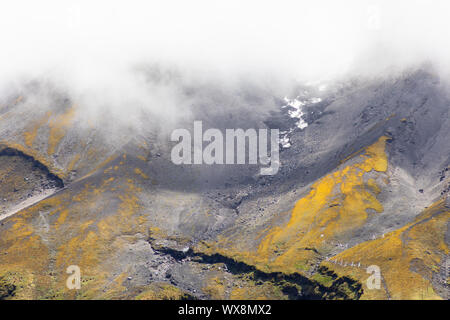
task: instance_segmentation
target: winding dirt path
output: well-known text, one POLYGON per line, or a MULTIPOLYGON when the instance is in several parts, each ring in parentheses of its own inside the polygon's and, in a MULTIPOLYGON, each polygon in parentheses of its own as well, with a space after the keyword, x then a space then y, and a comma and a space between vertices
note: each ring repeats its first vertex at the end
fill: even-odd
POLYGON ((31 197, 20 203, 11 208, 8 212, 0 215, 0 221, 4 220, 4 219, 13 215, 22 210, 32 206, 37 203, 50 196, 57 192, 57 191, 61 189, 53 188, 55 189, 48 189, 42 192, 41 193, 31 197))

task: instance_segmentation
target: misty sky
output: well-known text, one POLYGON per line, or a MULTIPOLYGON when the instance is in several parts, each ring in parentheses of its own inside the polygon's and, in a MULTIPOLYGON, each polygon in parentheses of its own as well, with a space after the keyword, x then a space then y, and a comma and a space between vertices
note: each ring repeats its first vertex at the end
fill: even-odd
MULTIPOLYGON (((136 84, 132 71, 140 66, 156 64, 181 70, 187 80, 208 82, 212 79, 225 83, 244 77, 288 79, 308 81, 328 79, 348 73, 381 74, 394 67, 400 70, 430 60, 443 72, 447 72, 450 49, 450 0, 414 0, 374 1, 360 0, 268 1, 260 0, 232 1, 199 0, 127 1, 109 0, 87 1, 46 0, 34 1, 18 0, 0 2, 0 85, 4 86, 12 82, 29 78, 48 79, 64 84, 75 92, 107 94, 125 104, 134 96, 141 105, 148 98, 136 84)), ((172 104, 177 104, 182 97, 173 97, 173 88, 158 88, 152 99, 169 99, 166 109, 172 104)))
MULTIPOLYGON (((250 71, 257 68, 293 73, 299 76, 321 76, 344 70, 353 62, 368 56, 381 46, 391 58, 409 61, 413 58, 443 58, 449 52, 450 6, 449 1, 413 1, 409 0, 383 1, 346 0, 338 1, 225 1, 203 0, 181 1, 166 0, 162 1, 76 1, 54 0, 20 1, 4 1, 0 4, 1 68, 5 71, 40 71, 44 68, 66 68, 81 72, 85 67, 92 73, 96 69, 127 67, 132 63, 148 60, 161 61, 200 68, 212 68, 231 71, 250 71)), ((384 58, 374 54, 374 58, 384 58)))

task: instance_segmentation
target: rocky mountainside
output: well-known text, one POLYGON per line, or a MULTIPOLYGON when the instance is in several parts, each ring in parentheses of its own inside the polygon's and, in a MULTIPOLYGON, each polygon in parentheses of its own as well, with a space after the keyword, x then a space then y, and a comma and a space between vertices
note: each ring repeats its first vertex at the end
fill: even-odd
POLYGON ((80 106, 62 93, 33 82, 0 102, 0 298, 9 299, 325 299, 449 299, 450 189, 450 106, 449 85, 427 67, 382 79, 358 79, 348 82, 314 85, 299 85, 287 98, 248 87, 232 94, 239 97, 236 108, 220 109, 221 102, 235 99, 213 89, 200 88, 201 102, 192 106, 191 116, 176 124, 180 127, 190 127, 195 119, 212 128, 278 128, 281 133, 280 171, 274 176, 261 176, 256 165, 174 165, 170 158, 169 130, 149 114, 141 114, 146 129, 136 133, 107 115, 92 120, 82 116, 80 106), (82 275, 81 290, 68 290, 66 267, 78 264, 82 275), (381 269, 381 287, 373 290, 367 286, 367 268, 373 264, 381 269))

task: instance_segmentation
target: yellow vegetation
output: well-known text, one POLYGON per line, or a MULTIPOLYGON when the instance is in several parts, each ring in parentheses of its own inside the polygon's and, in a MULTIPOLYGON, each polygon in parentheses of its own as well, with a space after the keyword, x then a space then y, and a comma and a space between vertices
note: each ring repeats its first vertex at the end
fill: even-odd
POLYGON ((47 151, 49 155, 53 155, 62 138, 66 135, 66 131, 71 124, 76 114, 76 110, 75 106, 71 106, 66 112, 55 117, 51 119, 49 123, 50 131, 48 142, 48 151, 47 151))
POLYGON ((138 175, 142 177, 143 179, 147 179, 149 178, 144 172, 143 173, 141 169, 137 168, 135 168, 134 172, 138 175))
POLYGON ((376 197, 380 190, 372 178, 368 183, 364 183, 364 174, 370 172, 385 172, 387 168, 387 158, 385 152, 385 145, 386 137, 381 137, 377 142, 368 147, 357 162, 327 175, 312 185, 310 193, 298 201, 292 211, 290 219, 287 224, 273 227, 262 234, 262 239, 256 252, 244 251, 238 248, 233 248, 233 239, 219 238, 218 244, 205 244, 198 249, 209 252, 217 251, 225 255, 232 256, 236 259, 255 265, 266 271, 279 271, 288 273, 308 271, 318 254, 316 252, 325 251, 329 248, 331 242, 363 225, 369 215, 368 208, 378 212, 383 212, 383 207, 376 197))
POLYGON ((149 288, 140 294, 135 298, 138 300, 179 300, 187 297, 186 293, 185 293, 180 289, 170 284, 164 283, 152 283, 149 288))
POLYGON ((47 158, 43 156, 38 152, 33 149, 27 147, 17 143, 12 143, 5 141, 0 141, 0 150, 4 149, 5 148, 10 148, 15 149, 29 156, 33 157, 33 158, 41 163, 48 168, 50 172, 60 177, 64 177, 65 173, 61 170, 55 166, 51 162, 47 160, 47 158))
POLYGON ((206 286, 202 287, 203 292, 204 292, 209 295, 211 299, 215 299, 217 300, 221 299, 225 299, 225 289, 224 280, 218 276, 216 276, 209 279, 208 280, 206 286))
POLYGON ((8 219, 2 230, 0 245, 2 252, 8 252, 8 256, 0 255, 0 278, 18 287, 15 297, 24 298, 71 298, 85 299, 97 297, 122 297, 121 285, 109 286, 104 290, 112 271, 110 260, 113 254, 121 251, 126 245, 135 241, 135 235, 148 235, 148 223, 146 217, 138 213, 141 209, 137 195, 141 190, 134 185, 132 180, 121 181, 115 186, 116 180, 111 176, 98 183, 88 183, 76 194, 69 192, 62 192, 40 202, 36 205, 20 212, 8 219), (70 265, 78 265, 82 272, 82 289, 75 292, 67 289, 65 283, 67 276, 65 269, 70 265), (101 200, 102 194, 117 190, 117 209, 110 212, 106 211, 101 200), (38 221, 45 221, 47 227, 38 221), (98 221, 91 218, 99 216, 98 221), (101 211, 102 215, 94 214, 101 211), (125 235, 130 238, 124 240, 125 235))
POLYGON ((45 124, 47 123, 51 115, 51 112, 47 112, 42 118, 31 123, 29 130, 30 131, 25 131, 23 134, 25 143, 27 147, 32 147, 32 146, 37 135, 38 130, 45 124))
POLYGON ((440 297, 435 293, 431 284, 432 273, 437 271, 445 256, 449 255, 449 249, 444 240, 447 224, 450 218, 450 211, 443 206, 443 199, 426 210, 412 222, 403 227, 375 240, 362 243, 341 253, 334 257, 328 262, 323 262, 326 266, 341 275, 349 275, 359 280, 363 285, 364 293, 362 299, 439 299, 440 297), (366 268, 371 265, 376 265, 380 267, 383 284, 380 290, 375 289, 369 290, 366 285, 366 281, 370 274, 366 273, 366 268), (352 262, 360 267, 348 266, 352 262))

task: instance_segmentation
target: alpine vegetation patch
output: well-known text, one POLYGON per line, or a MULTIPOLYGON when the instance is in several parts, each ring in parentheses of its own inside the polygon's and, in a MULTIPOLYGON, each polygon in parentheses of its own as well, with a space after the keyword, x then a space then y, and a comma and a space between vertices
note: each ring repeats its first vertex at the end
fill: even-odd
POLYGON ((270 135, 268 129, 225 129, 225 134, 219 129, 211 128, 204 131, 202 121, 194 121, 193 136, 188 129, 175 129, 172 133, 170 138, 172 142, 179 142, 172 148, 171 155, 171 159, 173 163, 177 165, 186 164, 204 164, 208 165, 217 164, 225 165, 240 164, 250 164, 266 166, 260 169, 260 175, 275 175, 278 171, 280 166, 279 155, 279 129, 270 129, 270 135), (270 155, 268 149, 269 143, 270 138, 270 155))

